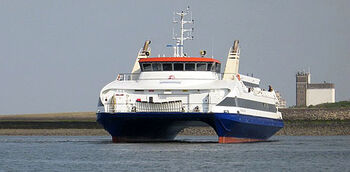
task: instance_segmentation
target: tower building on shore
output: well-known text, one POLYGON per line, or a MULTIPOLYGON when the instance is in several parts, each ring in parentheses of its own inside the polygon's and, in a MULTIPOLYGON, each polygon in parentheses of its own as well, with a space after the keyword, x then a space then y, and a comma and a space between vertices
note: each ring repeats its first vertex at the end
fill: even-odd
POLYGON ((320 83, 310 83, 310 73, 300 72, 299 71, 296 75, 296 106, 302 107, 305 106, 315 105, 325 103, 334 103, 335 101, 335 87, 333 83, 326 83, 328 82, 320 83))

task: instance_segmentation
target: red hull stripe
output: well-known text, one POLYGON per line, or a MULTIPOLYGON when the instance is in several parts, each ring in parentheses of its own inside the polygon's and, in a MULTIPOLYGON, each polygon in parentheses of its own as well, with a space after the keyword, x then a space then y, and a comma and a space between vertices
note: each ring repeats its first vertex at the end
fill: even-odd
POLYGON ((157 57, 153 58, 143 58, 138 61, 141 62, 172 62, 214 62, 221 63, 217 60, 212 58, 196 57, 157 57))
POLYGON ((241 143, 254 142, 258 142, 263 141, 265 140, 259 139, 255 139, 243 138, 227 137, 219 137, 219 138, 218 142, 221 143, 241 143))
POLYGON ((122 138, 114 137, 112 137, 113 144, 114 143, 121 143, 126 142, 128 141, 122 138))

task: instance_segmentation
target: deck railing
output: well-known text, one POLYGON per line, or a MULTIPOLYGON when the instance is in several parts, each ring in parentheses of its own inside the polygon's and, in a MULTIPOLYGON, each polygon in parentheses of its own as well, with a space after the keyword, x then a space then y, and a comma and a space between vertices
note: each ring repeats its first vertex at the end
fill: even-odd
POLYGON ((137 80, 139 79, 140 73, 121 73, 117 75, 117 80, 122 81, 137 80))
POLYGON ((184 103, 180 100, 176 100, 178 101, 158 102, 149 102, 143 101, 132 103, 108 103, 103 106, 97 108, 101 111, 112 112, 208 112, 209 110, 209 106, 214 106, 217 104, 215 103, 184 103))
POLYGON ((141 112, 180 112, 184 111, 182 101, 170 101, 168 102, 154 102, 156 103, 150 102, 136 102, 136 105, 134 111, 141 112))

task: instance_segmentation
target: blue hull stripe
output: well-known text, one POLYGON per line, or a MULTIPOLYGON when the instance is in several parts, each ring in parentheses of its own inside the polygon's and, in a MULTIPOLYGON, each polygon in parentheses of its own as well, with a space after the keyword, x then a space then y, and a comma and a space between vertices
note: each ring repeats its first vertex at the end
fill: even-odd
POLYGON ((97 113, 97 121, 114 137, 121 137, 129 139, 138 138, 152 140, 152 139, 163 140, 172 140, 176 135, 179 132, 184 128, 191 126, 191 121, 201 121, 206 123, 213 127, 219 137, 231 137, 242 138, 263 139, 267 139, 270 137, 283 127, 283 121, 278 119, 265 118, 239 114, 217 113, 193 113, 171 112, 138 112, 136 113, 97 113))

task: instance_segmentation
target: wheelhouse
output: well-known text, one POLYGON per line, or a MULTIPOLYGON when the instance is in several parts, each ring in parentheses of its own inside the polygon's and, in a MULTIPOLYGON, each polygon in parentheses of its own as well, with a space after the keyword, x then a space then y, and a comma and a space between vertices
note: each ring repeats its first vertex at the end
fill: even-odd
POLYGON ((218 60, 209 58, 197 57, 161 57, 157 58, 148 58, 140 59, 139 62, 142 73, 143 72, 165 71, 210 71, 220 73, 221 65, 221 64, 218 60))

